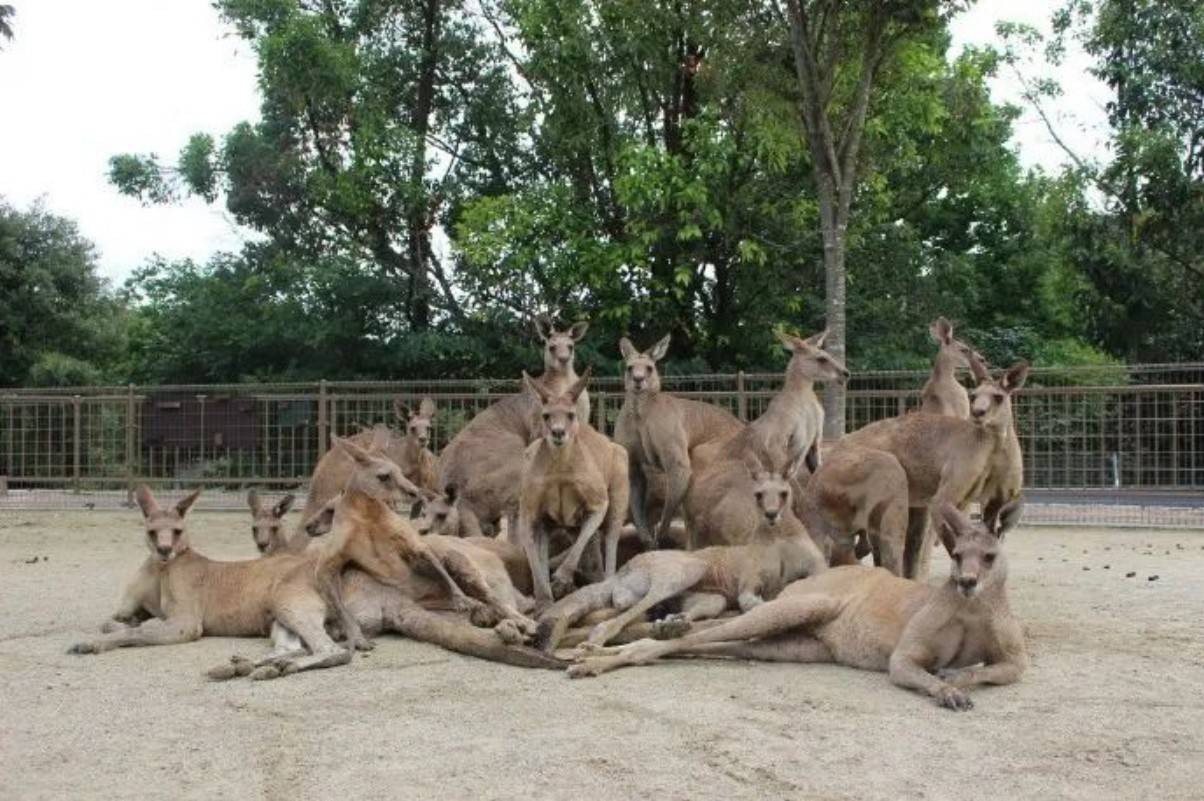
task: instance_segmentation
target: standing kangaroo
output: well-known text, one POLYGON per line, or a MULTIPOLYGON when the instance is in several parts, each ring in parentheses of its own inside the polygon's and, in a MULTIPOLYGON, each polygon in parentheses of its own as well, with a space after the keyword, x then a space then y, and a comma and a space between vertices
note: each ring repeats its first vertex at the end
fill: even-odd
POLYGON ((970 405, 967 392, 958 380, 956 374, 957 370, 970 368, 970 357, 976 353, 970 346, 954 337, 952 324, 943 317, 939 317, 930 325, 930 334, 939 347, 930 376, 922 388, 920 411, 928 414, 945 415, 966 419, 970 416, 970 405))
POLYGON ((662 391, 657 364, 667 353, 670 339, 667 334, 648 351, 640 353, 627 337, 620 340, 620 348, 624 361, 624 402, 616 422, 614 438, 627 451, 632 519, 642 539, 652 548, 658 541, 671 539, 670 526, 685 498, 691 479, 691 452, 705 443, 726 437, 740 430, 743 425, 733 415, 717 406, 674 396, 662 391), (657 473, 663 474, 665 491, 660 518, 654 529, 647 517, 652 500, 648 491, 650 476, 657 473))
POLYGON ((952 559, 950 578, 938 587, 894 576, 887 571, 858 565, 839 567, 789 585, 775 600, 766 602, 733 619, 671 641, 642 640, 625 646, 593 651, 569 668, 571 677, 593 676, 622 666, 646 664, 667 655, 716 656, 786 662, 832 662, 868 670, 885 671, 894 685, 926 693, 943 707, 958 711, 973 708, 966 689, 981 684, 1005 685, 1017 681, 1029 664, 1021 625, 1010 611, 1006 589, 1007 563, 1000 545, 1004 534, 1018 522, 1022 504, 1019 500, 1003 505, 993 528, 975 523, 950 503, 942 506, 937 517, 941 540, 952 559))
POLYGON ((926 574, 932 544, 930 522, 936 509, 948 502, 963 510, 970 503, 980 501, 993 517, 1004 504, 1018 495, 1022 481, 1021 454, 1013 420, 1011 395, 1023 386, 1029 367, 1022 360, 1011 367, 995 382, 984 367, 979 368, 980 382, 972 399, 970 420, 920 413, 878 421, 844 437, 836 448, 854 446, 884 451, 894 456, 907 474, 910 512, 904 557, 904 575, 922 579, 926 574))
MULTIPOLYGON (((497 534, 502 518, 512 524, 518 505, 518 488, 521 476, 523 454, 529 444, 541 436, 541 418, 538 398, 523 391, 495 403, 473 418, 441 452, 437 468, 439 489, 455 488, 462 528, 467 535, 497 534)), ((575 345, 585 336, 589 323, 579 322, 562 331, 556 329, 548 318, 541 316, 535 320, 536 331, 544 345, 544 373, 534 381, 549 393, 562 394, 579 379, 574 366, 575 345)), ((588 420, 590 408, 588 393, 583 390, 577 399, 576 413, 583 420, 588 420)))
POLYGON ((527 448, 522 465, 516 540, 527 552, 536 600, 546 602, 572 591, 574 574, 585 549, 600 530, 605 540, 604 577, 615 574, 619 539, 628 508, 627 454, 577 414, 577 399, 585 390, 590 370, 564 393, 553 393, 523 374, 529 390, 541 403, 543 436, 527 448), (549 540, 552 526, 580 530, 554 575, 549 577, 549 540))
POLYGON ((405 424, 406 433, 398 445, 395 452, 387 449, 386 454, 400 465, 405 476, 420 489, 427 491, 437 491, 436 459, 430 448, 431 431, 436 410, 434 402, 429 398, 422 398, 417 411, 411 412, 399 399, 394 401, 394 415, 405 424))

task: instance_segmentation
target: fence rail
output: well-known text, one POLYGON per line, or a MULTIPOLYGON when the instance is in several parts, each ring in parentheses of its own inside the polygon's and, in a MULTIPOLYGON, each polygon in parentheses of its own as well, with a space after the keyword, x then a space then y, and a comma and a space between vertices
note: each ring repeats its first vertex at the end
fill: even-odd
MULTIPOLYGON (((425 396, 437 403, 432 446, 439 449, 475 414, 520 387, 513 379, 98 387, 55 389, 0 389, 0 506, 27 508, 78 508, 81 504, 116 505, 141 481, 168 488, 200 484, 233 492, 251 485, 290 490, 304 484, 334 434, 348 434, 379 423, 396 425, 394 402, 414 406, 425 396)), ((1098 507, 1098 490, 1122 493, 1141 507, 1140 492, 1179 493, 1194 512, 1175 514, 1204 526, 1204 486, 1204 363, 1035 369, 1014 402, 1029 491, 1078 491, 1098 507)), ((724 406, 746 421, 759 415, 782 383, 779 372, 665 376, 666 390, 724 406)), ((850 430, 917 407, 925 372, 890 371, 858 374, 849 385, 847 415, 850 430)), ((606 376, 590 384, 595 426, 610 433, 622 402, 621 379, 606 376)))

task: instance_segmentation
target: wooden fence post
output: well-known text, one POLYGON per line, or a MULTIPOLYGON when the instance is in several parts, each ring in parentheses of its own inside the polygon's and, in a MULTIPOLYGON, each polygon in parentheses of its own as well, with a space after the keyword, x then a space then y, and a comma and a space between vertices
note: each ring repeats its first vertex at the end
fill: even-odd
POLYGON ((74 494, 79 494, 80 490, 81 470, 81 445, 82 429, 81 396, 75 394, 72 399, 73 413, 73 488, 74 494))
POLYGON ((745 375, 743 370, 739 370, 736 375, 737 395, 737 415, 741 421, 747 421, 747 399, 745 391, 745 375))
POLYGON ((324 379, 319 382, 318 411, 318 447, 317 458, 320 459, 325 453, 327 449, 328 441, 327 398, 327 381, 324 379))
POLYGON ((126 463, 127 485, 127 506, 133 506, 134 500, 136 467, 135 430, 135 384, 129 383, 127 389, 126 414, 126 463))

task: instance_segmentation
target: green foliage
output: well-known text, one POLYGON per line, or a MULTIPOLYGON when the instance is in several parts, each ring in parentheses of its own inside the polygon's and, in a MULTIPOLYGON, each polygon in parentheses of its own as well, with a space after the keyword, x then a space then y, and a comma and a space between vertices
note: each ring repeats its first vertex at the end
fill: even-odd
POLYGON ((41 384, 60 384, 77 379, 92 383, 104 376, 103 368, 116 362, 124 348, 123 312, 96 271, 93 245, 81 237, 74 223, 45 211, 39 204, 23 212, 0 200, 0 385, 41 384))

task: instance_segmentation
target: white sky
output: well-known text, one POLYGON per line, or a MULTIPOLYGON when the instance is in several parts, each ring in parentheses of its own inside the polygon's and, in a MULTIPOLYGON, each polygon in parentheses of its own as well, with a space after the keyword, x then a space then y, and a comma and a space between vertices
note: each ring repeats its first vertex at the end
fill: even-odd
MULTIPOLYGON (((78 221, 82 233, 97 244, 102 274, 118 282, 153 254, 203 260, 216 251, 237 249, 248 235, 228 218, 221 203, 211 206, 195 199, 173 206, 144 206, 117 193, 106 180, 108 157, 121 152, 156 152, 170 164, 191 133, 204 131, 220 136, 240 121, 258 118, 255 62, 251 50, 224 26, 207 0, 5 0, 16 7, 14 41, 0 44, 0 195, 21 208, 41 198, 50 210, 78 221)), ((1056 108, 1064 137, 1084 157, 1101 157, 1106 128, 1102 108, 1108 91, 1085 72, 1088 60, 1078 53, 1058 75, 1068 92, 1056 108)), ((1023 21, 1046 30, 1050 6, 1042 0, 982 0, 953 24, 955 47, 993 42, 996 20, 1023 21)), ((1024 163, 1052 168, 1066 161, 1035 115, 1027 111, 1016 127, 1016 143, 1024 163)), ((1016 81, 1005 74, 991 86, 997 100, 1020 102, 1016 81)))

